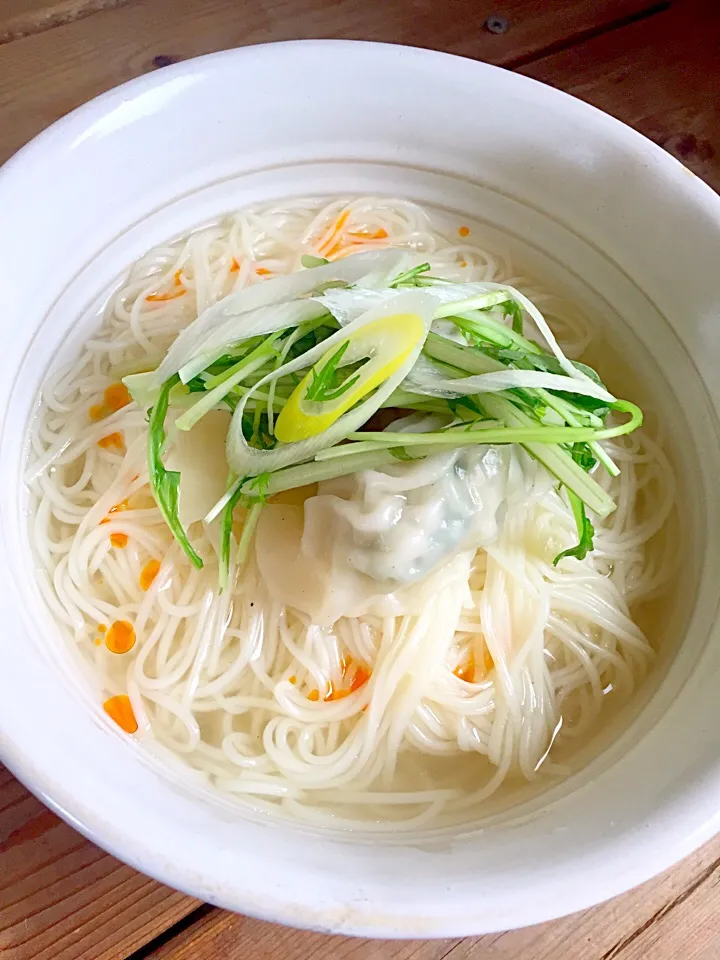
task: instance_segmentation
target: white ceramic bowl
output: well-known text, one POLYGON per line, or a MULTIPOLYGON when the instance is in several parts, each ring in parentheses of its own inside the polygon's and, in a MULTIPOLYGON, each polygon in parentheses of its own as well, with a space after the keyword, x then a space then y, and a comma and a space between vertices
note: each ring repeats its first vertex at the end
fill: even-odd
POLYGON ((720 199, 694 176, 642 136, 584 104, 534 81, 476 62, 398 46, 336 42, 302 42, 241 49, 173 66, 112 91, 53 126, 11 160, 0 175, 0 270, 2 274, 0 377, 2 496, 0 503, 0 736, 3 760, 35 793, 93 840, 145 872, 205 900, 260 917, 342 933, 402 937, 475 934, 542 921, 601 901, 661 871, 716 832, 720 823, 720 632, 717 619, 720 531, 715 487, 720 470, 716 413, 720 402, 720 199), (47 365, 87 334, 75 321, 130 261, 152 245, 224 210, 266 198, 344 191, 394 193, 464 212, 467 217, 499 225, 524 242, 526 252, 627 324, 615 334, 643 342, 645 376, 666 375, 659 393, 682 465, 682 517, 692 548, 684 568, 686 605, 672 628, 683 633, 682 647, 662 684, 632 726, 581 774, 546 797, 466 836, 399 838, 393 843, 339 838, 239 814, 204 800, 158 773, 135 743, 113 730, 68 656, 35 588, 20 478, 27 417, 47 365))

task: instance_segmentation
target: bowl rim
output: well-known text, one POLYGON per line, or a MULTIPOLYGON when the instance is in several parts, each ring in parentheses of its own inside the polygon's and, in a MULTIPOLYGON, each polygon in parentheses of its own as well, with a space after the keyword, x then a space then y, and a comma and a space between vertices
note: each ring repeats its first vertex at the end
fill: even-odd
MULTIPOLYGON (((29 141, 0 167, 1 185, 29 160, 35 160, 66 144, 69 136, 120 103, 166 83, 168 79, 219 67, 226 62, 254 56, 275 56, 285 50, 314 48, 320 56, 325 51, 342 49, 351 57, 354 51, 374 50, 383 57, 413 56, 437 64, 439 70, 468 69, 511 78, 522 89, 542 90, 542 96, 562 103, 611 129, 636 154, 651 155, 670 177, 693 178, 683 184, 697 193, 697 203, 711 208, 720 227, 720 196, 675 158, 639 132, 601 110, 573 96, 534 79, 485 62, 425 48, 360 40, 312 40, 274 42, 233 48, 185 60, 128 81, 105 92, 69 112, 29 141)), ((239 885, 225 896, 209 897, 206 890, 199 891, 192 879, 174 873, 171 858, 155 856, 151 848, 124 847, 91 803, 77 796, 43 768, 42 760, 27 759, 3 733, 0 707, 0 757, 9 770, 51 809, 92 842, 133 867, 167 885, 231 910, 243 910, 243 891, 239 885)), ((623 874, 566 889, 569 897, 550 914, 539 900, 537 910, 526 909, 521 923, 528 925, 561 917, 622 893, 660 873, 703 844, 720 830, 720 805, 710 818, 697 798, 684 794, 682 832, 668 846, 643 841, 643 852, 623 874)), ((267 921, 286 923, 322 932, 401 939, 410 935, 405 927, 396 931, 372 922, 351 922, 341 928, 324 926, 309 915, 300 923, 296 913, 276 902, 267 913, 253 909, 252 915, 267 921)), ((474 934, 469 927, 459 935, 458 924, 440 915, 434 930, 421 936, 435 938, 474 934)))

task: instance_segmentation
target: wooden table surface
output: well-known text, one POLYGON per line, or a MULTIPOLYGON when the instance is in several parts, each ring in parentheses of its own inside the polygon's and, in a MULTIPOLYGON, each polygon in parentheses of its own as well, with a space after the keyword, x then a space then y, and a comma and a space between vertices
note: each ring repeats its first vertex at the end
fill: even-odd
MULTIPOLYGON (((438 48, 515 69, 581 97, 626 121, 673 153, 714 187, 720 190, 720 0, 416 0, 0 0, 0 163, 45 126, 84 101, 125 80, 191 56, 238 45, 293 38, 334 37, 381 40, 438 48), (506 19, 507 31, 493 34, 485 23, 492 16, 506 19)), ((301 932, 229 914, 161 886, 102 852, 54 816, 0 766, 0 955, 15 960, 211 960, 444 960, 718 960, 720 950, 720 838, 653 882, 599 907, 526 930, 462 940, 392 942, 356 940, 301 932)))

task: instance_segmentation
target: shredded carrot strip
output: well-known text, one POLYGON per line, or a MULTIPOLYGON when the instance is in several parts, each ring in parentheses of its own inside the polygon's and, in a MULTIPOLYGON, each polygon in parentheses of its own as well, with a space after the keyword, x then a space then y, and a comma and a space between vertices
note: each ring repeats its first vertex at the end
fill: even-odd
POLYGON ((387 232, 384 228, 380 228, 372 232, 365 230, 352 231, 349 235, 362 241, 385 239, 389 236, 387 232))
POLYGON ((187 291, 183 289, 181 290, 160 294, 149 294, 145 299, 149 302, 161 302, 174 300, 185 295, 187 291))
POLYGON ((116 654, 123 654, 129 651, 135 645, 136 639, 135 630, 133 624, 126 620, 119 620, 113 622, 107 632, 105 638, 105 643, 109 651, 116 654))
POLYGON ((118 695, 109 698, 103 704, 103 708, 108 715, 120 726, 122 730, 130 734, 135 733, 138 729, 138 725, 128 695, 118 695))
POLYGON ((183 287, 181 290, 174 290, 170 292, 163 293, 149 294, 145 299, 150 302, 156 302, 172 300, 184 295, 186 293, 181 278, 182 269, 178 269, 173 275, 174 287, 183 287))
POLYGON ((328 255, 338 243, 341 237, 343 228, 350 214, 350 210, 344 210, 338 217, 330 233, 325 241, 324 240, 316 250, 320 256, 328 257, 328 255))
POLYGON ((100 439, 97 445, 104 449, 108 449, 115 448, 119 450, 124 450, 124 443, 123 434, 119 432, 114 432, 100 439))
POLYGON ((110 541, 112 545, 117 548, 124 548, 127 546, 129 538, 127 534, 123 533, 112 533, 110 536, 110 541))
POLYGON ((458 233, 461 237, 465 238, 469 236, 471 231, 468 226, 463 225, 459 228, 458 233))
POLYGON ((272 275, 272 271, 262 266, 257 268, 256 269, 255 273, 259 276, 268 276, 272 275))
POLYGON ((140 586, 143 591, 147 591, 154 581, 160 569, 161 563, 156 559, 151 559, 144 566, 140 574, 139 580, 140 586))
POLYGON ((326 250, 324 254, 325 258, 329 260, 339 259, 344 254, 346 254, 350 251, 344 245, 342 237, 330 248, 326 250))

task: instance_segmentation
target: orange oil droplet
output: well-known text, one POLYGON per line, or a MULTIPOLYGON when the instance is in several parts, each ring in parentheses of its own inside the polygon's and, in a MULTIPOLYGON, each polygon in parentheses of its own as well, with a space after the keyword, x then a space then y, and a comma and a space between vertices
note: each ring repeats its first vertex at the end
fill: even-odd
POLYGON ((230 273, 238 272, 240 269, 240 264, 237 259, 233 256, 229 270, 230 273))
POLYGON ((259 267, 255 269, 258 276, 270 276, 272 273, 272 271, 264 267, 259 267))
POLYGON ((105 405, 110 411, 115 412, 121 409, 131 402, 131 397, 127 387, 122 382, 118 382, 107 387, 104 393, 104 401, 105 405))
POLYGON ((131 734, 137 731, 138 725, 128 696, 123 694, 111 697, 103 703, 103 708, 108 715, 120 726, 123 731, 131 734))
POLYGON ((119 450, 124 450, 124 443, 123 434, 119 432, 114 432, 100 439, 97 445, 104 449, 116 448, 119 450))
POLYGON ((107 628, 106 624, 102 623, 98 625, 98 632, 102 634, 106 632, 107 628))
POLYGON ((350 686, 350 692, 354 692, 366 683, 370 678, 371 674, 367 669, 362 666, 358 666, 350 686))
POLYGON ((319 700, 319 692, 316 688, 308 693, 307 699, 314 702, 319 700))
POLYGON ((476 664, 475 661, 474 651, 470 650, 467 660, 461 664, 453 671, 456 677, 466 682, 472 683, 474 681, 476 664))
POLYGON ((463 225, 458 229, 458 233, 461 237, 465 238, 469 236, 471 231, 468 226, 463 225))
POLYGON ((143 591, 147 591, 154 581, 161 567, 160 561, 156 559, 151 559, 144 566, 140 574, 139 580, 140 586, 143 591))
POLYGON ((111 516, 116 513, 130 509, 129 501, 127 498, 122 501, 112 506, 108 511, 108 515, 100 521, 100 525, 110 522, 111 516))
POLYGON ((494 661, 487 647, 485 647, 483 655, 483 664, 486 674, 490 672, 495 666, 494 661))
POLYGON ((348 689, 336 689, 332 683, 331 683, 324 699, 327 702, 336 701, 347 697, 352 691, 348 689))
POLYGON ((121 533, 114 533, 110 535, 110 541, 112 545, 117 548, 126 548, 129 539, 127 534, 121 533))
POLYGON ((89 409, 89 416, 92 421, 96 422, 102 420, 109 412, 104 404, 94 404, 89 409))
POLYGON ((125 620, 119 620, 113 622, 106 634, 105 639, 106 646, 110 652, 117 654, 123 654, 128 652, 135 645, 136 639, 135 630, 133 624, 125 620))

